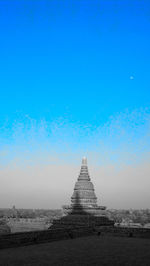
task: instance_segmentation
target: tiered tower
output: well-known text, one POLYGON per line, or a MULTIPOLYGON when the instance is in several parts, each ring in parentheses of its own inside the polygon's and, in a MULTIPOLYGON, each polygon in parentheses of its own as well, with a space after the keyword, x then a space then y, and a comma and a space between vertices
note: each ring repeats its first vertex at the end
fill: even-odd
POLYGON ((88 174, 87 159, 83 156, 82 163, 80 173, 77 181, 75 184, 74 190, 73 194, 71 198, 71 205, 67 206, 63 206, 64 215, 61 219, 55 220, 53 222, 53 226, 49 229, 56 229, 61 228, 67 229, 71 228, 72 229, 81 227, 83 228, 87 228, 91 227, 94 228, 98 226, 113 226, 114 222, 113 221, 108 219, 105 212, 106 207, 102 206, 97 206, 97 198, 94 191, 94 187, 90 179, 89 172, 88 174))
POLYGON ((97 198, 95 194, 94 187, 91 181, 88 170, 87 161, 86 157, 83 157, 82 162, 80 173, 77 181, 75 184, 74 190, 73 194, 71 198, 71 205, 69 206, 64 206, 63 208, 65 213, 76 214, 85 214, 100 215, 104 214, 104 210, 107 208, 103 206, 97 206, 97 198))
POLYGON ((82 163, 80 173, 78 179, 78 180, 75 184, 75 186, 73 194, 71 198, 72 206, 74 206, 78 207, 78 205, 84 207, 82 208, 87 208, 88 206, 95 207, 97 202, 97 199, 94 191, 94 187, 91 181, 90 182, 90 177, 88 171, 87 163, 87 159, 85 157, 82 159, 82 163), (78 198, 78 202, 77 200, 78 198))

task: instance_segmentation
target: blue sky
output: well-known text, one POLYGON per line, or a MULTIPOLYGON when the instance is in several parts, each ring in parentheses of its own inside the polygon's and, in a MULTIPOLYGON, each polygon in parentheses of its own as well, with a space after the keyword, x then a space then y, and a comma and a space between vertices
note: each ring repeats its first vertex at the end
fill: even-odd
POLYGON ((53 120, 59 117, 66 117, 73 122, 90 123, 96 126, 107 121, 108 117, 118 112, 122 112, 126 108, 132 109, 149 106, 150 100, 150 90, 149 67, 150 57, 149 49, 150 43, 150 36, 149 32, 150 28, 150 5, 149 1, 93 1, 58 1, 0 1, 1 52, 1 64, 0 68, 1 78, 0 82, 1 92, 1 124, 7 117, 11 121, 16 118, 16 112, 25 113, 36 119, 45 118, 49 120, 53 120), (129 79, 132 75, 134 79, 129 79))
POLYGON ((2 168, 14 165, 19 168, 21 164, 54 164, 79 164, 82 156, 87 155, 91 164, 100 166, 110 164, 120 169, 120 166, 129 165, 135 166, 145 160, 149 160, 150 142, 150 49, 150 2, 145 0, 120 1, 115 0, 105 1, 27 1, 4 1, 0 0, 0 143, 0 155, 2 168))

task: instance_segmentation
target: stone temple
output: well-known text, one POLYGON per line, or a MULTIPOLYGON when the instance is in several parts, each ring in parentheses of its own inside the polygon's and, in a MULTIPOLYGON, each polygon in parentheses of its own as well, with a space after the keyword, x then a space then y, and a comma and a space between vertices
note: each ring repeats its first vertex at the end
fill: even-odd
POLYGON ((86 214, 97 215, 104 214, 104 210, 107 208, 103 206, 97 206, 97 198, 95 194, 94 187, 92 183, 89 175, 87 163, 87 159, 84 157, 83 156, 82 163, 80 173, 77 181, 75 184, 74 190, 73 194, 71 198, 71 205, 69 206, 65 206, 63 207, 64 211, 64 213, 69 214, 86 214))
POLYGON ((107 217, 106 214, 106 207, 97 205, 97 198, 95 194, 94 187, 92 183, 89 175, 87 163, 87 159, 83 156, 82 163, 80 173, 76 182, 75 185, 73 194, 71 198, 71 205, 67 206, 63 206, 63 210, 64 216, 60 219, 56 221, 57 220, 55 220, 53 225, 54 229, 57 224, 57 228, 60 227, 64 227, 85 226, 90 226, 92 225, 93 227, 98 226, 113 226, 114 222, 107 217))

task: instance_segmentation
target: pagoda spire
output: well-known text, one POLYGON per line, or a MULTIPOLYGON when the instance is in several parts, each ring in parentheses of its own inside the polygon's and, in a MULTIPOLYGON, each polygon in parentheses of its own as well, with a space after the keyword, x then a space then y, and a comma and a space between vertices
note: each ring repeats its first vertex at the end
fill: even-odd
POLYGON ((90 177, 88 172, 87 159, 88 158, 84 157, 83 156, 82 161, 80 173, 78 178, 78 182, 80 180, 85 180, 90 181, 90 177))
POLYGON ((82 159, 82 165, 87 165, 87 158, 84 156, 82 159))
POLYGON ((89 173, 88 170, 87 161, 86 157, 83 157, 82 160, 81 169, 78 178, 77 182, 75 184, 74 190, 73 194, 71 198, 72 206, 77 206, 77 204, 79 209, 79 206, 82 210, 85 207, 96 207, 97 205, 97 198, 94 191, 94 187, 90 179, 89 173))

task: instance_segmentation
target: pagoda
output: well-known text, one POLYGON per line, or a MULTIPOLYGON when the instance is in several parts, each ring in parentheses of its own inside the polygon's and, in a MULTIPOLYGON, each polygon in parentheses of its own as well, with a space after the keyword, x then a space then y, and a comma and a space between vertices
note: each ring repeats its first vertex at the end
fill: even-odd
POLYGON ((71 228, 72 229, 82 227, 87 228, 91 227, 94 228, 98 226, 112 226, 114 225, 114 221, 110 220, 106 215, 106 207, 97 205, 97 198, 95 194, 94 187, 92 183, 89 175, 87 163, 87 159, 83 156, 82 163, 80 173, 76 182, 75 185, 73 194, 71 198, 71 205, 67 206, 63 206, 63 217, 57 220, 54 220, 51 229, 63 228, 67 229, 71 228))
POLYGON ((67 214, 80 214, 96 215, 104 214, 104 209, 105 211, 106 207, 97 205, 97 198, 95 194, 93 183, 91 181, 88 170, 87 161, 86 157, 83 157, 82 162, 80 173, 78 177, 77 181, 75 184, 74 190, 73 194, 71 198, 71 205, 69 206, 63 206, 64 213, 67 214))

